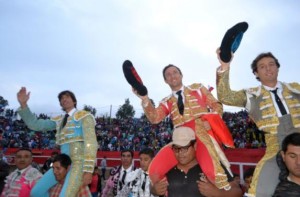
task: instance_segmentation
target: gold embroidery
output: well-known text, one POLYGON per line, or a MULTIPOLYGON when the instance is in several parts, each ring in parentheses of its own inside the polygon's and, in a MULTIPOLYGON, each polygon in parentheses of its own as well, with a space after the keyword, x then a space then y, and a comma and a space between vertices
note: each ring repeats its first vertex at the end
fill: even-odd
POLYGON ((63 144, 75 142, 82 141, 84 140, 82 136, 78 136, 67 138, 65 138, 64 136, 60 138, 58 142, 59 145, 62 145, 63 144))
POLYGON ((218 188, 222 189, 228 187, 229 187, 229 185, 227 177, 224 170, 220 164, 220 159, 210 138, 207 132, 203 126, 202 120, 198 119, 194 122, 196 123, 195 131, 198 138, 206 147, 212 160, 214 170, 215 174, 215 184, 218 188))
POLYGON ((82 111, 76 111, 74 114, 74 120, 77 121, 81 120, 82 119, 87 116, 92 115, 90 113, 84 110, 80 110, 82 111))
POLYGON ((84 152, 83 148, 82 143, 75 142, 70 144, 70 155, 72 162, 72 167, 70 173, 70 177, 69 177, 67 185, 68 185, 65 194, 65 196, 76 196, 77 192, 78 192, 82 183, 83 172, 82 168, 83 162, 82 157, 83 159, 84 152))
MULTIPOLYGON (((266 132, 265 137, 267 147, 266 152, 264 156, 260 161, 257 166, 252 180, 251 186, 248 192, 251 196, 255 196, 257 184, 257 180, 262 168, 267 160, 275 156, 279 150, 280 146, 278 143, 277 132, 277 128, 279 124, 279 121, 276 110, 269 92, 264 89, 263 86, 247 89, 248 90, 233 91, 230 89, 229 78, 229 70, 222 73, 217 73, 217 88, 218 98, 222 103, 233 106, 245 107, 247 103, 247 92, 254 99, 259 96, 261 96, 262 100, 259 104, 259 109, 253 109, 256 110, 260 110, 262 117, 254 117, 253 114, 249 114, 250 116, 255 122, 258 128, 266 132)), ((289 111, 291 115, 294 127, 300 127, 300 118, 298 115, 300 112, 300 107, 297 105, 300 103, 299 99, 293 97, 293 95, 300 93, 300 85, 297 83, 291 83, 289 84, 283 84, 283 90, 282 94, 288 107, 289 111)))
POLYGON ((177 99, 172 95, 166 98, 160 103, 159 107, 155 109, 150 102, 148 106, 144 107, 144 111, 149 121, 153 124, 158 123, 164 119, 167 115, 164 110, 164 107, 168 109, 170 113, 174 126, 177 127, 186 123, 190 121, 195 120, 196 122, 196 126, 195 130, 203 143, 207 147, 213 161, 213 167, 215 174, 215 185, 219 188, 226 188, 230 187, 225 173, 219 162, 220 160, 215 149, 213 144, 207 132, 204 127, 201 119, 200 118, 201 114, 210 113, 207 108, 208 105, 212 112, 216 112, 221 115, 223 111, 223 107, 212 95, 209 91, 200 84, 192 84, 191 86, 185 87, 184 92, 185 99, 184 108, 184 113, 182 116, 179 112, 177 105, 177 99), (191 94, 193 91, 200 90, 201 87, 202 92, 206 97, 206 107, 199 106, 198 99, 195 95, 191 94), (171 105, 171 109, 169 109, 169 105, 171 105))
POLYGON ((56 122, 57 121, 61 121, 63 117, 62 116, 63 115, 57 116, 50 119, 56 122))
POLYGON ((270 159, 276 155, 279 149, 279 145, 278 143, 277 136, 275 135, 266 135, 266 139, 267 147, 266 152, 262 159, 260 160, 255 169, 252 180, 250 189, 249 189, 248 193, 252 194, 256 194, 256 189, 258 181, 258 178, 263 167, 266 161, 270 159))

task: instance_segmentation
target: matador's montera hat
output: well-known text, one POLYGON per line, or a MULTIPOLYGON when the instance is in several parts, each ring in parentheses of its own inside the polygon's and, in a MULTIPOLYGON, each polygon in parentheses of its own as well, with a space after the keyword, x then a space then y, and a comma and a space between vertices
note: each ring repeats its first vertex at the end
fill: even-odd
POLYGON ((228 62, 231 60, 231 55, 232 51, 234 53, 238 48, 240 44, 244 33, 248 28, 248 23, 246 22, 241 22, 239 23, 238 23, 229 29, 228 29, 223 38, 221 44, 220 48, 221 52, 220 53, 220 57, 222 61, 227 63, 228 62))
POLYGON ((147 95, 147 88, 144 86, 142 81, 140 77, 134 67, 130 60, 125 60, 123 64, 123 72, 126 79, 129 84, 136 90, 139 95, 143 96, 147 95))

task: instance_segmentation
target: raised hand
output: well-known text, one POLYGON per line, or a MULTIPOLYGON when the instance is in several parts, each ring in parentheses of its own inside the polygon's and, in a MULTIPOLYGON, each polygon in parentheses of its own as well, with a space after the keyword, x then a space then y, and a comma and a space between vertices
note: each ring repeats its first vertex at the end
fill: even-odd
POLYGON ((234 55, 235 54, 231 53, 231 58, 229 62, 227 62, 227 63, 222 61, 220 57, 221 50, 219 49, 221 48, 217 48, 216 52, 217 54, 218 59, 221 65, 221 69, 224 70, 228 70, 230 66, 231 61, 233 60, 234 55))
POLYGON ((22 109, 23 108, 27 107, 27 101, 29 100, 30 96, 30 92, 27 93, 26 87, 21 87, 21 88, 17 94, 17 98, 19 103, 20 103, 22 109))
POLYGON ((91 184, 92 180, 92 173, 86 172, 84 172, 82 179, 82 187, 89 186, 87 185, 91 184))

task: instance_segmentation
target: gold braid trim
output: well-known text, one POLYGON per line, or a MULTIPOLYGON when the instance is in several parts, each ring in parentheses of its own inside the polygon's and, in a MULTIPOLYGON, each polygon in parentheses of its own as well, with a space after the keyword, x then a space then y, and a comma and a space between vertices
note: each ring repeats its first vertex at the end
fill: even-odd
POLYGON ((202 121, 200 119, 196 119, 198 120, 195 120, 195 131, 198 138, 206 147, 212 159, 215 175, 215 185, 220 189, 229 188, 230 186, 227 176, 225 172, 220 163, 220 159, 210 138, 209 135, 203 125, 202 121))
POLYGON ((88 172, 93 173, 96 160, 98 145, 98 144, 95 132, 95 121, 93 117, 91 116, 87 116, 82 120, 83 122, 83 128, 84 148, 84 155, 83 160, 84 158, 83 170, 84 172, 88 172))
POLYGON ((300 101, 297 99, 293 98, 293 97, 290 90, 285 87, 287 86, 282 86, 284 87, 283 96, 285 99, 285 101, 289 109, 294 127, 299 128, 300 128, 300 101))
POLYGON ((50 119, 56 122, 56 121, 60 121, 64 118, 62 117, 64 116, 60 115, 52 118, 50 119))
POLYGON ((229 69, 223 72, 217 72, 217 96, 220 102, 227 105, 232 106, 245 107, 247 100, 246 94, 244 90, 235 91, 231 90, 229 82, 229 69))
MULTIPOLYGON (((174 126, 177 127, 185 123, 195 119, 199 118, 201 114, 209 113, 206 107, 201 107, 198 102, 198 98, 191 94, 192 90, 188 89, 190 88, 185 88, 184 93, 185 98, 184 109, 184 113, 182 116, 179 112, 177 104, 177 100, 174 96, 169 99, 169 101, 172 105, 172 109, 171 113, 174 126)), ((192 86, 193 88, 200 87, 199 84, 193 84, 192 86)))
POLYGON ((68 185, 65 192, 65 196, 72 197, 77 197, 77 193, 79 192, 80 187, 82 183, 82 180, 83 172, 81 168, 82 163, 80 162, 72 162, 72 168, 70 172, 70 176, 68 181, 68 185))
POLYGON ((299 94, 300 90, 300 84, 298 83, 294 83, 296 82, 292 83, 284 84, 289 86, 293 89, 295 90, 293 91, 297 91, 299 94))
POLYGON ((78 136, 65 139, 63 135, 62 137, 59 137, 57 144, 60 145, 68 143, 77 142, 82 142, 84 140, 82 136, 78 136))
POLYGON ((268 134, 266 136, 266 141, 267 147, 266 152, 262 159, 260 160, 255 169, 252 179, 250 187, 248 193, 254 195, 255 197, 256 193, 256 190, 259 176, 262 169, 266 161, 272 158, 276 155, 280 148, 279 147, 278 140, 276 135, 272 135, 268 134))
POLYGON ((258 120, 256 123, 257 127, 261 130, 263 130, 269 133, 277 133, 277 126, 279 125, 279 121, 276 110, 274 106, 273 101, 270 94, 272 94, 270 92, 265 90, 265 88, 262 88, 261 91, 263 100, 259 104, 260 109, 262 114, 262 119, 258 120))
MULTIPOLYGON (((257 126, 261 129, 265 131, 270 132, 265 134, 266 143, 267 147, 266 152, 263 158, 261 159, 256 167, 248 193, 255 196, 256 194, 256 190, 259 176, 262 169, 266 161, 276 156, 277 153, 280 149, 280 144, 278 143, 277 132, 277 126, 279 123, 279 119, 278 117, 273 103, 271 107, 265 108, 262 112, 262 116, 275 113, 275 115, 270 118, 264 119, 257 122, 257 126)), ((293 98, 292 92, 285 86, 283 86, 283 96, 288 107, 292 118, 293 125, 296 127, 300 127, 300 116, 299 118, 300 111, 299 100, 293 98)), ((267 91, 262 88, 263 96, 266 100, 271 99, 266 96, 267 91)), ((264 101, 264 105, 270 104, 270 101, 264 101)))
POLYGON ((67 185, 68 185, 65 192, 65 196, 72 197, 76 197, 82 183, 83 171, 83 158, 82 160, 84 152, 83 148, 82 143, 76 142, 74 143, 70 143, 70 155, 72 162, 72 166, 70 172, 70 177, 69 177, 67 185))

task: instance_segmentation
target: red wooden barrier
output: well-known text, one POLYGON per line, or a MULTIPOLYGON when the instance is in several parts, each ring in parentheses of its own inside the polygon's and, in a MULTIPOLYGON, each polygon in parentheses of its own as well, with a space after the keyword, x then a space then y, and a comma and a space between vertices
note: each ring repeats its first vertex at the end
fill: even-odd
MULTIPOLYGON (((252 163, 257 163, 262 157, 265 153, 265 149, 261 148, 259 149, 228 149, 224 150, 225 153, 227 157, 230 162, 252 163)), ((98 151, 97 156, 97 164, 100 165, 101 160, 105 155, 107 158, 107 163, 108 167, 112 167, 120 164, 121 162, 120 161, 121 153, 116 151, 110 151, 112 152, 107 151, 103 152, 104 151, 98 151)), ((58 150, 46 150, 34 149, 32 150, 34 157, 34 161, 40 164, 44 163, 48 157, 50 157, 52 152, 58 150)), ((14 158, 13 156, 18 149, 14 148, 10 148, 6 150, 4 154, 8 157, 10 163, 14 165, 14 158)), ((138 156, 138 152, 134 152, 135 165, 139 167, 138 156)), ((236 165, 232 165, 232 170, 233 172, 238 174, 239 172, 239 167, 236 165)), ((250 166, 245 166, 244 169, 245 170, 250 166)))

